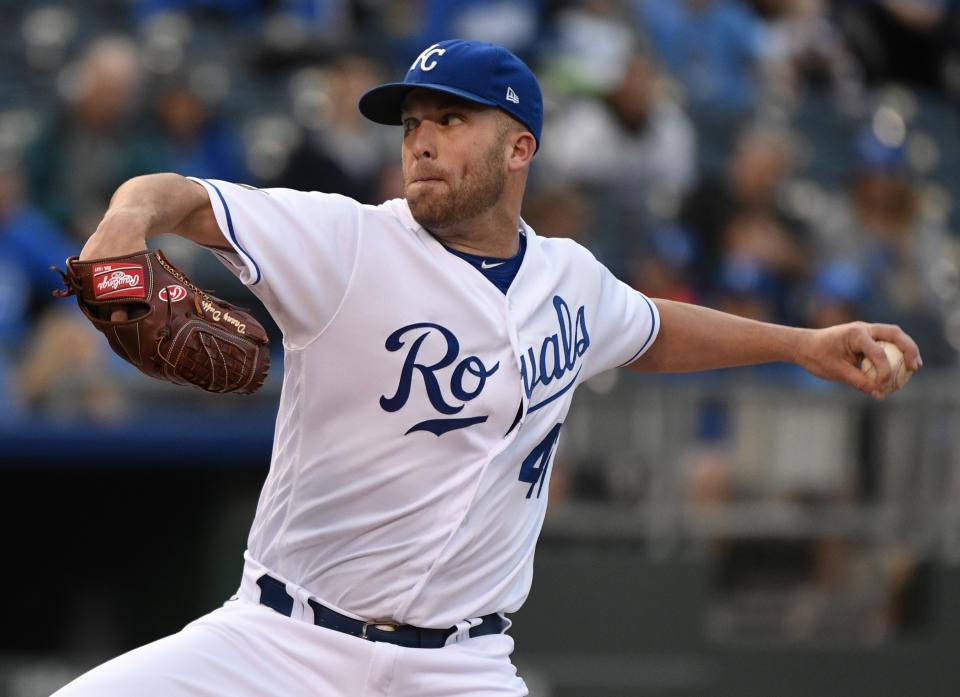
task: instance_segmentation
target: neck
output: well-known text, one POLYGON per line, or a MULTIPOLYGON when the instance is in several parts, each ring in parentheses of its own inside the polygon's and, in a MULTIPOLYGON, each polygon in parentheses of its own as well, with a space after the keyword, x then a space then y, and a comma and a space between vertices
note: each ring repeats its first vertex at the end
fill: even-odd
POLYGON ((501 258, 513 257, 519 250, 519 237, 520 211, 523 192, 521 188, 508 193, 499 203, 471 218, 443 227, 433 226, 426 230, 445 245, 459 251, 477 255, 501 258))
POLYGON ((519 215, 493 215, 489 212, 453 225, 442 228, 432 228, 427 231, 445 245, 459 251, 484 256, 508 258, 516 254, 519 248, 518 230, 519 226, 519 215))

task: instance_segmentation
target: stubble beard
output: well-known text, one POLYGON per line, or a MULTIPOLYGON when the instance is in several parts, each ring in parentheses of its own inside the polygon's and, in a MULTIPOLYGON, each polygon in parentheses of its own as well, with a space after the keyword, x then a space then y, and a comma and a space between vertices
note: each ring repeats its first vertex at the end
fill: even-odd
POLYGON ((476 162, 464 172, 459 185, 453 187, 448 181, 446 186, 430 187, 427 191, 420 187, 414 194, 410 192, 404 174, 404 194, 415 222, 432 232, 438 232, 473 218, 494 206, 502 196, 506 182, 505 157, 502 147, 499 143, 493 146, 476 162))

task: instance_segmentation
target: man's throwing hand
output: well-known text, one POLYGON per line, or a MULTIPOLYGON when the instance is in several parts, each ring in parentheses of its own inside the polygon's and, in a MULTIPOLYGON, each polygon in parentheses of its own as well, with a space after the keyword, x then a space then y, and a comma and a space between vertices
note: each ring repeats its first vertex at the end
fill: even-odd
POLYGON ((885 351, 880 342, 889 342, 898 347, 904 356, 904 366, 910 371, 916 371, 923 365, 918 346, 911 337, 896 325, 854 322, 823 329, 805 331, 797 349, 797 363, 818 377, 847 383, 856 389, 879 400, 884 399, 885 393, 896 389, 894 382, 895 376, 885 351), (865 373, 859 368, 865 357, 876 369, 865 373))

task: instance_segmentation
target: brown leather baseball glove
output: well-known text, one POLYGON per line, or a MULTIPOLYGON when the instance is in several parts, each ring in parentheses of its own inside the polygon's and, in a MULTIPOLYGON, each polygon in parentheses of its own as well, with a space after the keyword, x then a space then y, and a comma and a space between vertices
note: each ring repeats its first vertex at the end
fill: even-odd
POLYGON ((75 295, 82 311, 98 330, 105 334, 112 349, 147 375, 178 384, 191 385, 210 392, 253 393, 262 385, 269 369, 268 339, 264 328, 250 313, 202 291, 167 261, 162 252, 145 251, 129 255, 81 262, 76 256, 66 260, 67 272, 58 270, 67 288, 53 292, 59 297, 75 295), (111 320, 111 309, 126 309, 127 319, 111 320))

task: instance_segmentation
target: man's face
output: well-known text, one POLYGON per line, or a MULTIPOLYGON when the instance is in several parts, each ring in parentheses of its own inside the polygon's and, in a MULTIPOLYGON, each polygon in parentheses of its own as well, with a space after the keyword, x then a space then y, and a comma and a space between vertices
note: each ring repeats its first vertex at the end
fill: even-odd
POLYGON ((403 132, 402 161, 404 196, 416 221, 432 232, 438 232, 483 213, 497 203, 504 189, 507 174, 505 140, 506 130, 504 122, 496 109, 485 107, 456 97, 417 88, 405 98, 401 113, 403 132))

